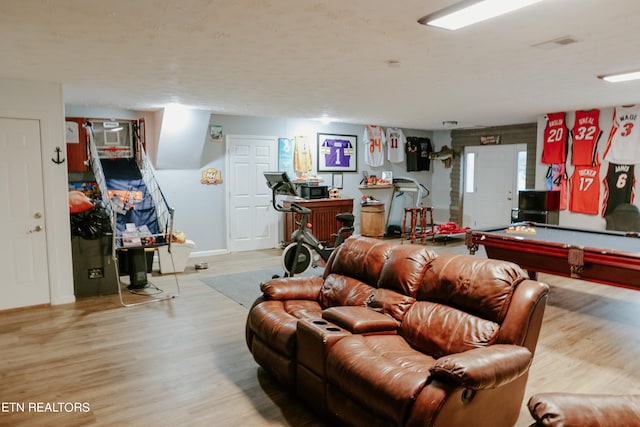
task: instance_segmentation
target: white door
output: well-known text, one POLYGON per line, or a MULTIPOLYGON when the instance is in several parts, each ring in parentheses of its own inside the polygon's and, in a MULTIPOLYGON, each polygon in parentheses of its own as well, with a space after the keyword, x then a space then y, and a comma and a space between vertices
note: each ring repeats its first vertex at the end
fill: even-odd
POLYGON ((492 145, 465 147, 465 156, 464 190, 463 209, 463 227, 482 228, 497 226, 502 226, 511 222, 511 209, 517 206, 518 172, 518 152, 526 152, 526 144, 507 144, 505 145, 492 145))
POLYGON ((0 310, 46 303, 50 302, 46 245, 46 236, 44 228, 44 204, 41 157, 40 123, 36 120, 0 118, 0 232, 2 237, 0 247, 0 269, 2 276, 0 283, 0 310))
POLYGON ((229 194, 228 207, 228 250, 233 251, 241 251, 274 248, 277 244, 277 222, 276 213, 271 206, 271 193, 262 172, 277 170, 277 138, 256 136, 239 136, 227 135, 228 181, 229 194))

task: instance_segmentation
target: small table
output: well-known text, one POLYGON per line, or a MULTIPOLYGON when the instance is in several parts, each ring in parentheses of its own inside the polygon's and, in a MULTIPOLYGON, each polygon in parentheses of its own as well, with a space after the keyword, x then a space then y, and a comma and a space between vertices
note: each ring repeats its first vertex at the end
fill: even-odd
POLYGON ((465 242, 471 254, 475 253, 480 245, 484 245, 488 257, 514 262, 530 272, 531 277, 535 278, 537 272, 552 274, 616 286, 640 290, 640 235, 636 233, 590 230, 564 227, 546 224, 526 222, 512 224, 502 227, 478 230, 468 230, 465 237, 465 242), (535 234, 508 233, 507 228, 518 226, 535 228, 535 234))

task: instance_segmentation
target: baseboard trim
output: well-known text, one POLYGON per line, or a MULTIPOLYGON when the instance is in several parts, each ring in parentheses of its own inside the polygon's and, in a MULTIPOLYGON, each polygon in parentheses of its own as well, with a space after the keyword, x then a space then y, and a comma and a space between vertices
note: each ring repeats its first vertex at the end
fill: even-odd
POLYGON ((202 251, 192 252, 189 257, 189 259, 196 258, 200 258, 219 255, 229 254, 230 252, 229 250, 225 249, 217 249, 219 250, 202 251))

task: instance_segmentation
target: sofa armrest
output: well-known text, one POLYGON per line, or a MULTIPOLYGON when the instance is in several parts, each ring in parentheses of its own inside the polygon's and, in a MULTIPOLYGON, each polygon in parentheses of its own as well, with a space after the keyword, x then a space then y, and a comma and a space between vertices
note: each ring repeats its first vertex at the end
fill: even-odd
POLYGON ((495 388, 512 381, 527 372, 532 360, 532 354, 527 348, 509 344, 497 344, 492 346, 476 348, 462 353, 452 354, 439 358, 430 369, 431 374, 435 377, 451 380, 463 386, 474 390, 495 388))
POLYGON ((323 278, 318 276, 310 277, 296 277, 278 278, 269 280, 260 284, 260 289, 263 293, 265 299, 272 300, 317 300, 319 296, 323 283, 323 278))
POLYGON ((362 306, 337 306, 323 310, 322 317, 326 320, 338 325, 352 333, 357 334, 366 334, 388 332, 396 332, 399 325, 397 320, 390 316, 362 306))
POLYGON ((635 426, 640 425, 640 395, 614 395, 559 393, 541 393, 530 397, 527 406, 532 416, 536 422, 536 426, 554 427, 558 426, 571 427, 594 425, 605 427, 635 426))

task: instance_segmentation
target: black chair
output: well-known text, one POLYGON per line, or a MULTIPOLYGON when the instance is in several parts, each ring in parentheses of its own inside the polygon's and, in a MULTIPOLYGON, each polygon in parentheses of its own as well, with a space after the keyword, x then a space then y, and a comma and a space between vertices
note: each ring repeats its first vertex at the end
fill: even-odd
POLYGON ((640 232, 640 212, 639 207, 633 204, 625 203, 617 206, 612 213, 605 216, 606 226, 607 231, 608 230, 635 232, 640 232))

